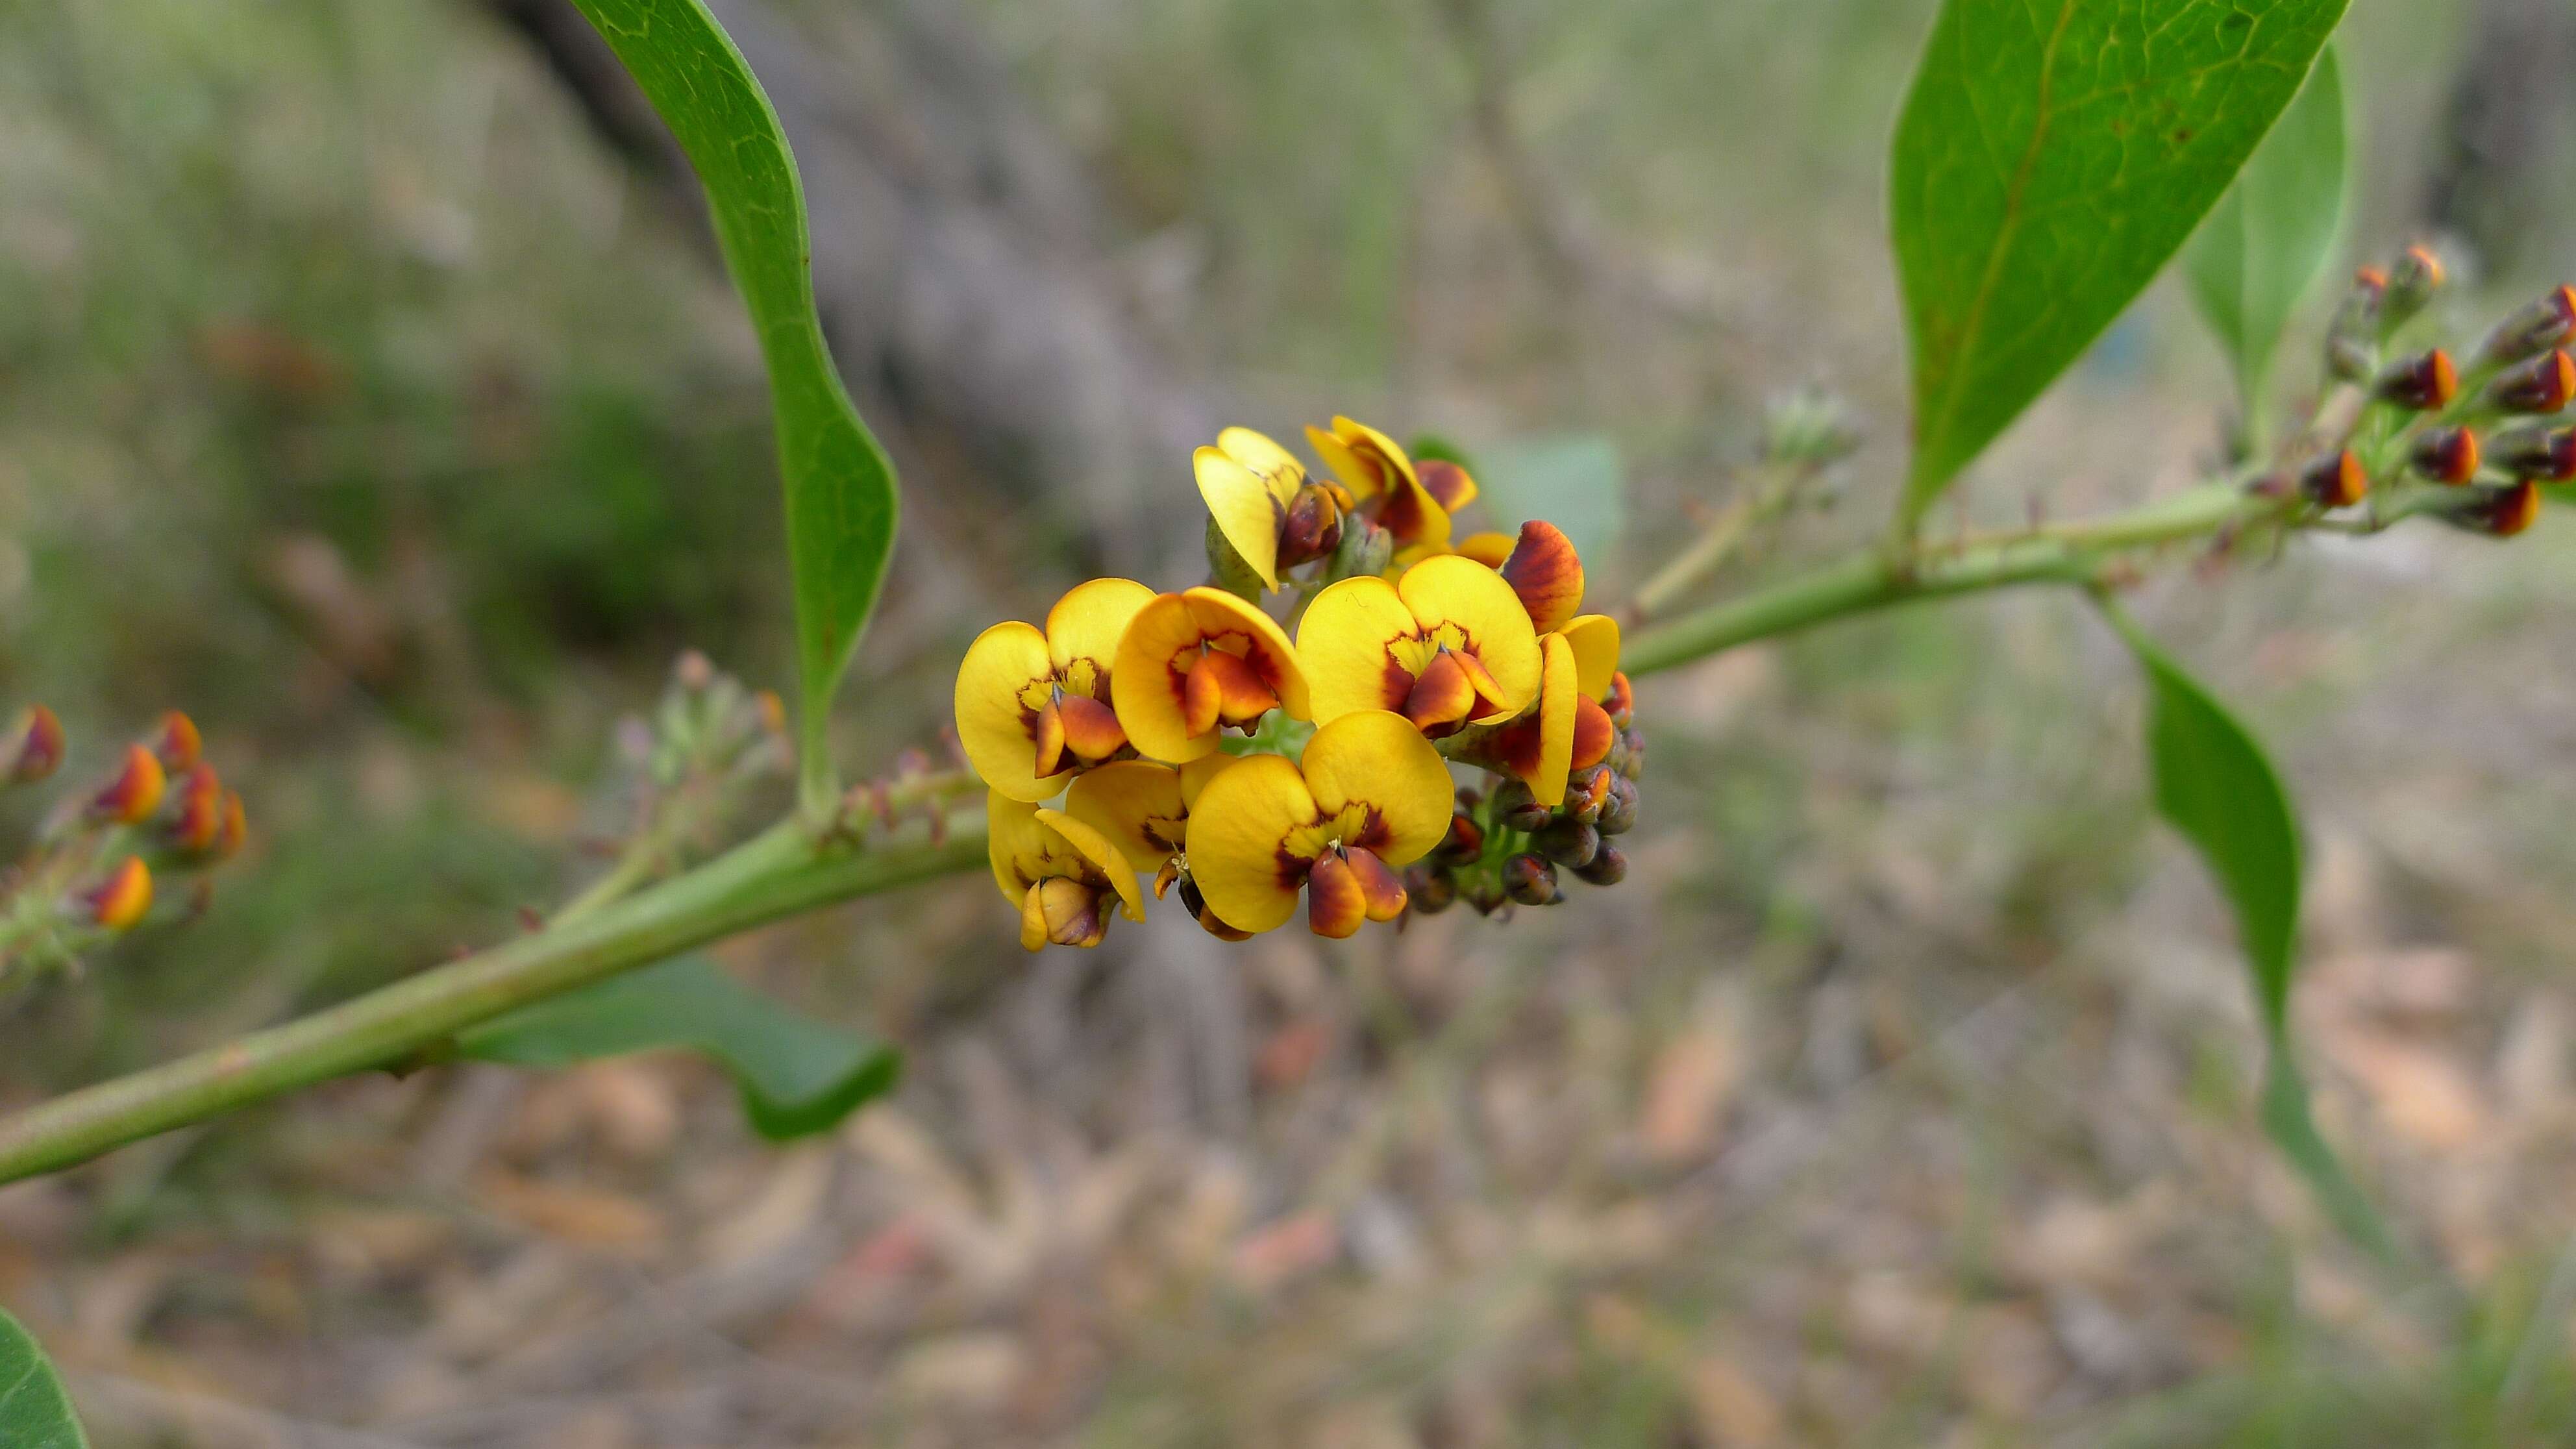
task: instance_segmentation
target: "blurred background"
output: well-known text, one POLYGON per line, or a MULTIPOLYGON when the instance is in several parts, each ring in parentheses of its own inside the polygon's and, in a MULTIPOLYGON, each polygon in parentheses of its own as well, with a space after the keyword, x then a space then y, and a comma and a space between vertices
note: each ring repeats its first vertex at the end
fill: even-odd
MULTIPOLYGON (((1912 611, 1735 652, 1640 686, 1654 757, 1628 883, 1498 927, 1459 911, 1334 947, 1292 929, 1227 951, 1181 920, 1028 959, 986 881, 964 878, 771 929, 718 953, 744 978, 907 1048, 905 1087, 833 1136, 778 1150, 753 1139, 713 1067, 659 1055, 548 1076, 472 1066, 344 1082, 0 1193, 0 1296, 57 1352, 102 1446, 1634 1446, 2566 1443, 2576 1432, 2576 770, 2574 528, 2555 515, 2510 548, 2420 529, 2149 584, 2138 610, 2272 741, 2309 825, 2308 969, 2296 1002, 2325 1126, 2425 1258, 2393 1275, 2339 1242, 2252 1124, 2260 1057, 2228 920, 2197 865, 2147 814, 2134 666, 2080 605, 2035 594, 1912 611)), ((193 712, 255 828, 209 914, 0 1007, 0 1102, 16 1105, 353 994, 507 933, 590 878, 622 817, 613 733, 693 646, 755 683, 788 684, 787 597, 759 360, 668 142, 561 0, 38 0, 0 13, 0 697, 61 711, 80 778, 164 706, 193 712)), ((1189 447, 1236 420, 1285 436, 1338 410, 1509 458, 1584 455, 1595 599, 1612 600, 1744 488, 1767 398, 1809 384, 1847 397, 1867 439, 1819 508, 1763 532, 1714 595, 1873 537, 1903 454, 1902 339, 1882 237, 1882 151, 1930 0, 1308 0, 722 0, 795 138, 815 210, 817 281, 853 391, 906 472, 905 536, 842 714, 848 762, 935 747, 963 643, 1094 571, 1196 576, 1189 447)), ((2561 0, 2359 0, 2342 42, 2360 127, 2350 260, 2439 239, 2462 334, 2576 267, 2576 17, 2561 0)), ((2162 285, 1973 474, 1974 512, 1997 521, 2115 507, 2192 480, 2227 434, 2221 359, 2162 285)))

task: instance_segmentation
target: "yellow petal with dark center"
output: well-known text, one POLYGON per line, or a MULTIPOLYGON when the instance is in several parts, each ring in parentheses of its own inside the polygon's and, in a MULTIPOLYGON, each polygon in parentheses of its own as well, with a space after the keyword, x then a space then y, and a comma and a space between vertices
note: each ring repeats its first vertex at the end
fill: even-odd
POLYGON ((1248 427, 1230 426, 1220 431, 1216 442, 1220 451, 1260 476, 1272 494, 1283 506, 1291 502, 1305 475, 1303 465, 1296 457, 1267 435, 1248 427))
POLYGON ((1539 632, 1554 631, 1575 615, 1585 591, 1585 574, 1574 546, 1562 531, 1541 519, 1525 523, 1511 552, 1498 571, 1512 588, 1539 632))
POLYGON ((1407 571, 1396 588, 1423 635, 1474 654, 1495 682, 1497 708, 1475 717, 1479 723, 1499 722, 1526 707, 1537 693, 1542 665, 1536 632, 1520 600, 1499 574, 1459 554, 1429 558, 1407 571))
POLYGON ((1300 623, 1297 646, 1316 722, 1321 725, 1356 711, 1402 709, 1415 683, 1412 671, 1395 655, 1392 645, 1415 637, 1420 627, 1395 586, 1378 577, 1364 576, 1339 581, 1314 596, 1300 623))
POLYGON ((1276 590, 1279 531, 1286 505, 1259 473, 1222 449, 1202 446, 1193 453, 1193 467, 1198 487, 1212 519, 1228 543, 1270 590, 1276 590))
MULTIPOLYGON (((1308 718, 1309 692, 1293 646, 1277 624, 1251 605, 1220 590, 1203 587, 1157 597, 1137 614, 1120 646, 1112 678, 1112 701, 1130 740, 1141 754, 1173 763, 1186 762, 1216 750, 1214 726, 1194 730, 1187 709, 1188 678, 1202 656, 1211 650, 1237 656, 1279 701, 1279 707, 1293 718, 1308 718)), ((1223 679, 1216 680, 1222 702, 1223 679)))
POLYGON ((1183 774, 1170 766, 1142 761, 1117 761, 1078 776, 1067 791, 1064 812, 1110 839, 1139 873, 1158 870, 1184 845, 1187 813, 1183 774))
POLYGON ((1093 869, 1081 873, 1089 878, 1105 879, 1120 901, 1126 915, 1133 921, 1144 921, 1143 893, 1132 866, 1114 843, 1100 831, 1058 810, 1041 808, 1036 813, 1039 824, 1053 832, 1093 869))
POLYGON ((1046 632, 1051 662, 1069 687, 1103 699, 1107 693, 1096 686, 1097 675, 1110 670, 1122 635, 1137 612, 1156 595, 1149 587, 1129 579, 1107 578, 1088 581, 1067 592, 1048 613, 1046 632), (1075 668, 1080 661, 1090 662, 1089 671, 1075 668))
POLYGON ((1328 852, 1315 860, 1307 884, 1309 926, 1315 935, 1341 940, 1355 934, 1366 918, 1366 899, 1356 874, 1338 852, 1328 852))
POLYGON ((1187 832, 1191 877, 1210 912, 1235 929, 1255 933, 1276 928, 1293 915, 1308 861, 1285 853, 1290 834, 1316 820, 1316 800, 1296 765, 1277 755, 1246 756, 1207 782, 1192 809, 1187 832))
POLYGON ((1038 714, 1051 687, 1053 667, 1045 634, 1027 623, 1014 621, 991 626, 972 643, 960 665, 955 689, 955 711, 960 744, 975 772, 989 787, 1020 801, 1036 802, 1051 798, 1065 783, 1061 775, 1040 779, 1034 769, 1038 714))
MULTIPOLYGON (((1453 532, 1450 511, 1424 483, 1406 451, 1387 434, 1344 416, 1335 416, 1332 434, 1352 457, 1383 480, 1385 496, 1379 506, 1379 521, 1391 531, 1399 545, 1424 544, 1445 548, 1453 532)), ((1473 497, 1472 480, 1466 481, 1465 497, 1473 497)), ((1462 469, 1457 478, 1466 479, 1462 469)))
MULTIPOLYGON (((1372 849, 1389 865, 1403 866, 1428 853, 1448 832, 1453 811, 1453 783, 1446 764, 1432 744, 1403 716, 1381 710, 1347 714, 1319 728, 1306 746, 1301 771, 1319 819, 1341 819, 1352 806, 1362 807, 1365 828, 1341 844, 1372 849)), ((1231 772, 1209 787, 1200 809, 1231 777, 1231 772)))
POLYGON ((1578 616, 1567 621, 1560 631, 1573 648, 1577 662, 1578 690, 1584 697, 1599 702, 1604 700, 1617 670, 1621 646, 1621 628, 1614 616, 1600 614, 1578 616))
POLYGON ((1372 851, 1363 847, 1354 847, 1346 852, 1346 864, 1359 887, 1368 919, 1381 922, 1394 919, 1403 912, 1408 898, 1400 875, 1372 851))

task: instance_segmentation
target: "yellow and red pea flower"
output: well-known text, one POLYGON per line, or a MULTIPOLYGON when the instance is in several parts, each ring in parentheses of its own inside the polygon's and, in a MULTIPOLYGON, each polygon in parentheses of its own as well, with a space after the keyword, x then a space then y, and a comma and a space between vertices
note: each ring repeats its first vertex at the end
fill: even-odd
POLYGON ((158 808, 166 788, 166 777, 160 761, 153 751, 140 743, 128 746, 119 772, 89 800, 88 813, 95 820, 130 825, 149 819, 158 808))
POLYGON ((1055 796, 1075 769, 1106 762, 1128 745, 1128 734, 1111 702, 1113 662, 1131 620, 1156 597, 1145 585, 1124 579, 1096 579, 1071 589, 1049 612, 1044 631, 1019 620, 993 625, 976 639, 961 662, 954 696, 958 734, 969 763, 989 788, 1032 805, 1055 796))
POLYGON ((1307 896, 1311 930, 1326 937, 1348 937, 1366 920, 1391 920, 1403 911, 1407 897, 1398 870, 1436 847, 1451 825, 1452 783, 1445 761, 1412 723, 1391 711, 1345 713, 1319 727, 1297 763, 1276 755, 1246 756, 1207 783, 1190 814, 1186 842, 1191 874, 1209 912, 1237 931, 1256 933, 1276 928, 1294 913, 1301 891, 1307 896))
POLYGON ((1049 944, 1095 947, 1107 931, 1113 907, 1141 923, 1145 912, 1134 869, 1117 846, 1097 829, 1063 813, 993 791, 988 792, 988 859, 999 889, 1021 914, 1021 945, 1032 953, 1049 944))
POLYGON ((1214 447, 1202 446, 1193 453, 1193 470, 1201 496, 1218 530, 1270 591, 1279 589, 1281 536, 1305 478, 1304 465, 1273 440, 1253 429, 1237 426, 1222 430, 1214 447))
POLYGON ((164 827, 170 846, 185 855, 200 855, 213 851, 221 842, 225 831, 228 801, 237 802, 237 797, 228 796, 213 766, 200 762, 180 777, 169 818, 164 827))
POLYGON ((1308 441, 1355 502, 1391 533, 1399 551, 1420 546, 1445 550, 1451 539, 1453 514, 1475 499, 1478 490, 1470 474, 1453 464, 1429 460, 1420 468, 1390 436, 1368 425, 1337 414, 1330 431, 1308 426, 1308 441))
POLYGON ((1310 685, 1288 635, 1261 610, 1218 588, 1201 587, 1155 596, 1137 610, 1116 648, 1110 686, 1117 716, 1139 754, 1176 765, 1216 752, 1222 727, 1249 728, 1273 707, 1301 720, 1310 717, 1310 685))
POLYGON ((127 855, 109 874, 74 898, 78 913, 94 925, 112 932, 123 932, 141 921, 153 902, 153 884, 151 874, 139 856, 127 855))
POLYGON ((1536 631, 1517 596, 1497 572, 1460 554, 1433 556, 1408 568, 1394 584, 1377 577, 1349 578, 1326 588, 1310 602, 1298 632, 1298 652, 1318 725, 1358 711, 1387 710, 1403 715, 1425 734, 1443 737, 1471 724, 1498 724, 1525 709, 1537 695, 1543 668, 1536 631))

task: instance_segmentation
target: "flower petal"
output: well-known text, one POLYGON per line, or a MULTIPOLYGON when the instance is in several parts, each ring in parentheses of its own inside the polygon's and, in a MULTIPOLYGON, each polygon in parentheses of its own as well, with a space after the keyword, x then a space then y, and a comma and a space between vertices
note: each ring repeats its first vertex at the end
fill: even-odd
POLYGON ((1345 853, 1346 863, 1360 890, 1368 919, 1381 922, 1394 919, 1403 912, 1409 896, 1400 876, 1370 849, 1355 846, 1345 853))
POLYGON ((1200 793, 1211 780, 1238 761, 1240 757, 1218 752, 1184 764, 1180 768, 1181 795, 1185 808, 1194 805, 1200 793))
POLYGON ((1176 764, 1198 758, 1217 749, 1215 729, 1192 729, 1187 710, 1188 675, 1205 650, 1213 649, 1238 656, 1292 718, 1308 718, 1308 689, 1293 646, 1278 625, 1258 609, 1221 590, 1203 587, 1157 597, 1137 614, 1121 644, 1112 677, 1112 701, 1129 738, 1141 754, 1176 764))
POLYGON ((1338 581, 1314 596, 1300 623, 1297 646, 1315 720, 1321 725, 1355 711, 1402 709, 1414 684, 1413 673, 1396 657, 1390 646, 1415 635, 1420 627, 1394 585, 1372 575, 1338 581))
POLYGON ((1390 475, 1372 460, 1363 459, 1343 437, 1310 425, 1305 430, 1308 441, 1329 470, 1358 503, 1366 503, 1386 491, 1390 475))
MULTIPOLYGON (((1362 837, 1342 843, 1372 849, 1389 865, 1403 866, 1427 853, 1447 834, 1453 812, 1453 781, 1439 751, 1403 716, 1382 710, 1346 714, 1318 729, 1306 746, 1301 769, 1319 818, 1334 817, 1353 804, 1366 808, 1371 824, 1362 837)), ((1232 775, 1220 778, 1203 798, 1201 811, 1232 775)))
POLYGON ((1206 783, 1192 810, 1187 831, 1191 877, 1210 912, 1235 929, 1255 933, 1276 928, 1294 913, 1306 861, 1284 856, 1283 845, 1291 832, 1316 820, 1316 800, 1296 765, 1274 754, 1244 757, 1206 783))
POLYGON ((1515 535, 1494 531, 1482 531, 1471 535, 1456 544, 1455 551, 1490 567, 1499 569, 1511 555, 1517 543, 1515 535))
POLYGON ((1585 573, 1573 544, 1561 530, 1543 520, 1532 520, 1522 525, 1517 542, 1498 570, 1520 600, 1538 632, 1554 631, 1574 616, 1581 603, 1585 586, 1585 573))
POLYGON ((1094 869, 1092 873, 1105 878, 1120 899, 1125 914, 1133 921, 1144 921, 1143 895, 1133 868, 1115 844, 1102 832, 1058 810, 1041 808, 1036 813, 1037 822, 1060 837, 1094 869))
POLYGON ((1563 802, 1573 758, 1579 694, 1579 660, 1570 642, 1560 634, 1550 634, 1542 641, 1545 658, 1543 682, 1536 715, 1538 749, 1529 773, 1520 777, 1538 803, 1553 809, 1563 802))
POLYGON ((1216 441, 1219 450, 1260 477, 1274 497, 1284 506, 1292 501, 1305 476, 1303 465, 1295 456, 1267 435, 1248 427, 1231 426, 1221 430, 1216 441))
POLYGON ((1569 770, 1585 770, 1604 761, 1616 737, 1616 729, 1605 710, 1591 699, 1577 695, 1568 766, 1569 770))
POLYGON ((1333 939, 1345 939, 1355 934, 1366 918, 1366 898, 1357 875, 1339 852, 1329 851, 1315 860, 1307 884, 1308 925, 1314 934, 1333 939))
POLYGON ((1495 681, 1498 709, 1477 716, 1478 723, 1494 722, 1523 710, 1537 694, 1542 667, 1536 632, 1518 597, 1500 575, 1466 557, 1452 554, 1427 559, 1408 570, 1396 586, 1403 602, 1426 637, 1473 652, 1495 681))
POLYGON ((1578 674, 1578 690, 1585 697, 1600 703, 1605 699, 1618 665, 1621 643, 1621 628, 1616 618, 1608 614, 1581 615, 1567 621, 1559 631, 1574 649, 1578 674))
POLYGON ((973 641, 960 665, 955 689, 955 713, 960 743, 977 775, 991 788, 1020 801, 1035 802, 1051 798, 1065 783, 1061 773, 1042 779, 1035 774, 1035 730, 1040 703, 1032 704, 1024 696, 1049 685, 1053 670, 1046 636, 1030 624, 1014 621, 994 625, 973 641))
POLYGON ((1078 777, 1068 789, 1063 810, 1075 820, 1090 826, 1112 841, 1139 873, 1160 870, 1185 842, 1186 801, 1183 772, 1166 765, 1142 761, 1121 761, 1101 766, 1078 777))
MULTIPOLYGON (((1423 483, 1416 467, 1403 448, 1383 432, 1344 416, 1333 418, 1333 434, 1351 456, 1381 479, 1385 496, 1379 504, 1378 518, 1400 545, 1420 543, 1446 548, 1453 529, 1449 511, 1423 483)), ((1467 484, 1467 496, 1473 497, 1472 481, 1467 484)))
POLYGON ((1475 711, 1478 697, 1466 671, 1459 662, 1461 656, 1442 650, 1414 681, 1402 711, 1408 720, 1427 735, 1452 731, 1475 711))
POLYGON ((1202 446, 1193 453, 1193 466, 1198 488, 1213 520, 1227 542, 1271 591, 1279 588, 1277 564, 1280 524, 1285 514, 1285 501, 1277 498, 1261 474, 1220 448, 1202 446))
POLYGON ((1004 898, 1019 905, 1031 885, 1048 873, 1045 863, 1049 842, 1037 819, 1037 807, 996 790, 988 791, 988 862, 1004 898))
POLYGON ((1107 691, 1099 686, 1099 677, 1110 670, 1120 638, 1137 612, 1154 597, 1154 590, 1132 580, 1117 578, 1092 579, 1067 592, 1048 613, 1045 629, 1051 662, 1068 687, 1097 699, 1106 698, 1107 691), (1088 660, 1088 670, 1076 667, 1088 660))
POLYGON ((1110 706, 1081 694, 1067 693, 1056 701, 1064 747, 1084 764, 1095 764, 1117 753, 1128 741, 1110 706))
POLYGON ((1445 511, 1453 515, 1474 501, 1480 494, 1474 479, 1463 466, 1445 459, 1422 458, 1413 461, 1413 468, 1422 486, 1445 511))

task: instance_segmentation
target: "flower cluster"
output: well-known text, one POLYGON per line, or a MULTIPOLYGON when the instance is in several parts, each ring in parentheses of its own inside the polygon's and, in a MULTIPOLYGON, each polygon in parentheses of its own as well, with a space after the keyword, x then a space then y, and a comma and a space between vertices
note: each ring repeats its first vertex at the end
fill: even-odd
MULTIPOLYGON (((24 968, 75 962, 83 951, 142 923, 155 911, 155 876, 202 870, 237 854, 247 835, 242 799, 204 758, 200 732, 187 715, 171 710, 147 737, 123 745, 105 779, 63 799, 43 818, 33 850, 0 876, 0 982, 7 982, 24 968)), ((0 740, 0 789, 30 786, 53 775, 66 759, 68 741, 54 712, 39 704, 21 713, 0 740)), ((202 907, 208 884, 201 876, 189 903, 166 908, 167 915, 202 907)))
POLYGON ((2576 288, 2561 286, 2510 314, 2457 362, 2444 346, 2402 347, 2407 329, 2444 285, 2444 268, 2433 252, 2412 246, 2391 267, 2361 267, 2329 326, 2326 347, 2327 373, 2342 384, 2343 408, 2322 406, 2300 457, 2266 486, 2296 490, 2319 509, 2333 510, 2367 504, 2375 525, 2420 512, 2491 537, 2511 536, 2528 528, 2538 515, 2542 485, 2576 480, 2576 432, 2565 415, 2576 398, 2576 288))
POLYGON ((1580 613, 1586 579, 1574 546, 1554 525, 1531 520, 1514 533, 1461 533, 1456 518, 1479 494, 1468 468, 1454 459, 1415 456, 1377 429, 1342 418, 1306 433, 1323 473, 1258 431, 1230 427, 1192 460, 1208 520, 1211 583, 1162 594, 1129 579, 1093 579, 1063 595, 1040 626, 1014 621, 990 627, 968 648, 955 684, 958 743, 989 790, 990 862, 1001 892, 1021 914, 1023 946, 1098 944, 1115 913, 1143 919, 1143 878, 1159 900, 1172 892, 1208 931, 1232 941, 1285 924, 1304 898, 1310 929, 1330 938, 1464 898, 1486 910, 1559 900, 1553 861, 1600 885, 1617 881, 1625 861, 1605 840, 1634 821, 1642 753, 1612 617, 1580 613), (1488 771, 1483 787, 1460 789, 1452 765, 1488 771))

